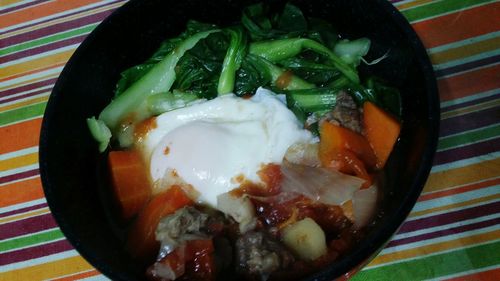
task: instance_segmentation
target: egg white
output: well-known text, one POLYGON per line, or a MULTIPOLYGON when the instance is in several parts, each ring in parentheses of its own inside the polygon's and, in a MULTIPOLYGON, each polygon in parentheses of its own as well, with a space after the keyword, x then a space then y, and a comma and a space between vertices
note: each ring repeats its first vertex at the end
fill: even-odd
POLYGON ((150 160, 150 172, 153 182, 159 182, 173 171, 185 182, 191 185, 199 194, 198 201, 217 208, 217 196, 238 187, 240 183, 235 179, 242 176, 246 179, 256 182, 260 181, 257 175, 263 164, 272 163, 281 163, 288 147, 297 142, 312 142, 313 138, 310 132, 304 129, 295 116, 277 96, 270 91, 260 88, 251 99, 243 99, 232 95, 225 95, 206 102, 198 103, 176 110, 164 113, 156 118, 156 127, 145 136, 140 146, 145 158, 150 160))

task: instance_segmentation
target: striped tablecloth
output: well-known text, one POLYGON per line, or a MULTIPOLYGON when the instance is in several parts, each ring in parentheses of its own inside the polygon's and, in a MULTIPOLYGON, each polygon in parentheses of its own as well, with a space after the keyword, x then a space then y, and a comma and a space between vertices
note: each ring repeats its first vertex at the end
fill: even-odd
MULTIPOLYGON (((432 172, 423 193, 411 214, 398 233, 387 246, 354 280, 500 280, 500 41, 500 2, 492 0, 402 0, 392 2, 409 20, 421 38, 429 53, 437 76, 440 94, 442 118, 439 147, 432 172)), ((49 211, 41 186, 38 167, 38 140, 42 116, 52 88, 64 65, 77 47, 102 20, 126 1, 106 0, 102 1, 92 0, 0 0, 0 280, 58 280, 95 279, 106 279, 82 258, 64 238, 49 211)))

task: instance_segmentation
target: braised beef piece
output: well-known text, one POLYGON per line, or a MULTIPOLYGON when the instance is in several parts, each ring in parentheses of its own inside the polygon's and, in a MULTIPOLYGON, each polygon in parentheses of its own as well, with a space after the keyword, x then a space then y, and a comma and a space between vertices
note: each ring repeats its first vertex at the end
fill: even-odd
POLYGON ((258 279, 266 280, 272 272, 289 267, 295 260, 291 252, 290 252, 278 241, 272 236, 261 231, 249 231, 237 239, 235 247, 236 247, 236 262, 237 270, 245 275, 256 277, 261 277, 258 279))
POLYGON ((349 94, 344 91, 340 91, 337 96, 337 101, 332 111, 327 114, 320 122, 327 121, 336 123, 343 127, 350 129, 358 133, 362 133, 362 128, 360 116, 360 112, 356 104, 353 99, 349 94))

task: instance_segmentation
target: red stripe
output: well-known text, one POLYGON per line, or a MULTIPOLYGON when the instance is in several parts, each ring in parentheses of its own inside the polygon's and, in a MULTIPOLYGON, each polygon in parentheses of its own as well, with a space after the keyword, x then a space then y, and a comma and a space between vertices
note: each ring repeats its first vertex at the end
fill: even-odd
POLYGON ((500 280, 500 268, 494 268, 496 269, 487 270, 470 274, 465 275, 448 279, 443 280, 446 281, 489 281, 500 280))
POLYGON ((66 240, 60 240, 58 241, 49 243, 32 247, 22 249, 8 252, 0 254, 0 266, 4 265, 23 261, 42 257, 66 251, 72 250, 73 248, 70 243, 66 240))
POLYGON ((57 225, 51 213, 38 216, 28 218, 0 225, 0 240, 14 237, 41 231, 46 230, 57 227, 57 225))

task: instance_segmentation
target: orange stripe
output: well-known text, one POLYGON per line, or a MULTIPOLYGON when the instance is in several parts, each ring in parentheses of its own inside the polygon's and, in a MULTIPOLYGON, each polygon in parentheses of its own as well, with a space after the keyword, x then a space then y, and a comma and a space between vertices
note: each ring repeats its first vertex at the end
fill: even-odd
POLYGON ((500 230, 496 230, 490 232, 478 234, 452 240, 414 248, 400 251, 392 253, 385 254, 377 256, 368 266, 372 266, 387 263, 404 259, 412 258, 420 256, 427 255, 451 249, 459 249, 469 245, 473 245, 488 241, 497 240, 500 235, 500 230))
POLYGON ((8 206, 26 202, 35 200, 40 199, 44 197, 41 181, 39 176, 31 179, 24 180, 17 182, 11 183, 0 187, 0 207, 2 208, 8 206))
POLYGON ((55 278, 66 275, 73 274, 78 272, 87 271, 93 269, 91 265, 87 262, 80 256, 76 256, 54 261, 32 266, 26 267, 4 272, 0 272, 0 280, 45 280, 55 278))
POLYGON ((420 37, 426 48, 430 48, 449 43, 454 42, 500 30, 500 21, 497 19, 500 12, 500 3, 498 2, 469 9, 412 24, 413 27, 420 37))
POLYGON ((71 49, 66 51, 38 58, 28 61, 20 63, 7 66, 0 69, 0 75, 1 81, 7 78, 12 79, 13 77, 17 77, 21 74, 25 75, 34 71, 39 71, 48 67, 53 67, 57 64, 66 63, 69 59, 75 50, 76 49, 71 49))
POLYGON ((500 74, 500 64, 498 64, 493 66, 487 67, 446 78, 438 80, 439 93, 441 101, 447 101, 465 97, 470 95, 495 89, 499 86, 500 74))
POLYGON ((6 14, 0 17, 0 28, 4 28, 13 25, 41 18, 62 12, 81 7, 90 4, 98 2, 97 0, 83 0, 75 1, 57 0, 55 1, 47 2, 47 3, 32 7, 6 14))
POLYGON ((430 214, 443 211, 455 209, 468 206, 479 204, 479 203, 490 202, 494 200, 500 199, 500 193, 496 194, 477 198, 462 202, 446 205, 440 205, 437 207, 427 209, 420 211, 415 211, 411 213, 410 213, 409 217, 411 217, 411 218, 430 214))
POLYGON ((431 192, 446 189, 450 187, 474 183, 484 179, 497 178, 500 174, 500 158, 496 158, 496 159, 484 161, 479 163, 457 168, 446 170, 444 171, 431 173, 424 188, 424 192, 431 192))
POLYGON ((495 268, 497 269, 488 270, 465 275, 458 277, 447 279, 444 280, 447 281, 483 281, 500 280, 500 268, 495 268))
POLYGON ((483 188, 498 184, 500 183, 500 178, 496 178, 498 179, 489 180, 472 184, 451 189, 424 194, 419 197, 418 201, 420 202, 443 197, 453 195, 483 188))
POLYGON ((417 6, 432 2, 434 0, 415 0, 415 1, 398 5, 397 3, 396 6, 400 11, 406 9, 417 6))
POLYGON ((102 274, 98 271, 96 270, 92 270, 90 271, 89 271, 72 275, 60 278, 52 279, 52 281, 69 281, 78 280, 90 277, 96 276, 102 274))
POLYGON ((22 149, 31 147, 39 145, 38 144, 42 118, 38 118, 36 119, 30 120, 6 126, 0 128, 0 136, 2 136, 2 140, 0 143, 0 154, 11 152, 22 149))
MULTIPOLYGON (((47 67, 36 69, 29 71, 21 73, 11 76, 9 76, 5 78, 1 78, 0 81, 1 82, 2 82, 25 76, 39 72, 43 72, 44 71, 52 68, 56 68, 62 66, 64 66, 67 61, 68 60, 64 61, 64 62, 47 66, 47 67)), ((36 79, 40 78, 41 81, 42 79, 41 77, 37 77, 36 79)), ((25 83, 24 81, 21 83, 28 84, 30 83, 25 83)))

